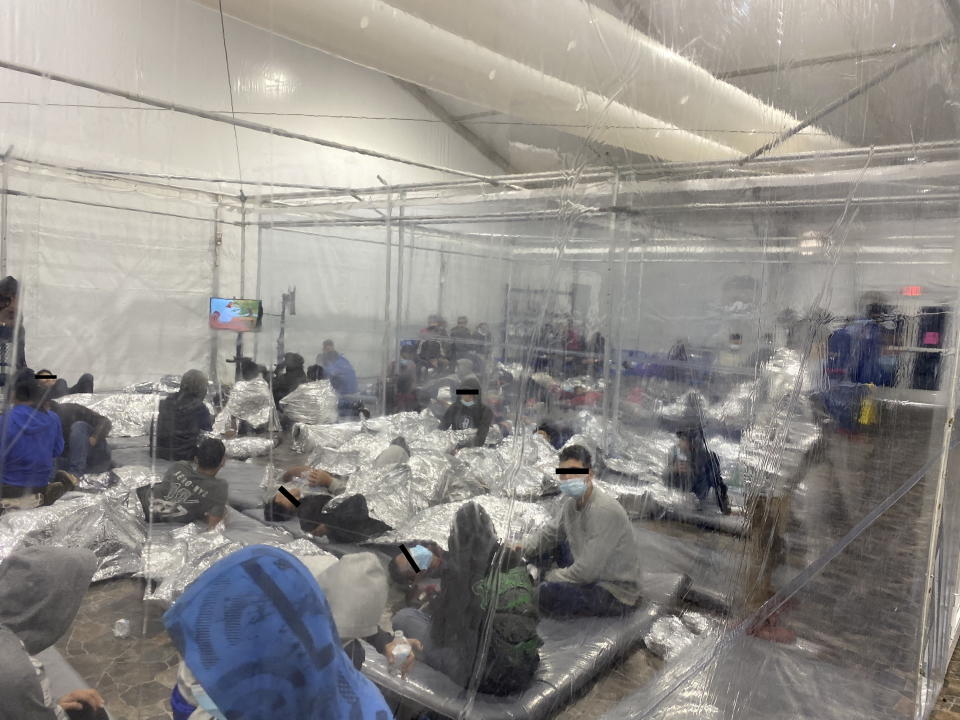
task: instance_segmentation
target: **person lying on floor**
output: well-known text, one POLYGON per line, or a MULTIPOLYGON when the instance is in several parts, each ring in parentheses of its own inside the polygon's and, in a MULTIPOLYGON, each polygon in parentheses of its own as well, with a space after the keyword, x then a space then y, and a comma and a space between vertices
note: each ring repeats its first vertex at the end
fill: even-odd
POLYGON ((185 372, 178 392, 160 400, 156 424, 156 441, 153 451, 157 458, 169 460, 192 460, 202 432, 212 430, 213 419, 204 401, 208 390, 207 375, 196 369, 185 372))
POLYGON ((395 611, 408 607, 424 609, 439 592, 439 580, 444 566, 446 553, 436 542, 425 540, 408 542, 405 546, 416 564, 416 571, 410 564, 403 552, 398 552, 388 563, 387 569, 390 580, 390 607, 395 611))
POLYGON ((193 464, 182 460, 173 464, 166 472, 161 482, 153 486, 144 486, 137 489, 147 519, 157 522, 178 522, 185 523, 202 521, 212 528, 224 518, 228 497, 228 485, 225 479, 216 476, 225 463, 225 446, 221 440, 214 438, 204 438, 197 447, 193 464))
POLYGON ((62 453, 64 448, 63 432, 58 416, 42 408, 44 402, 43 391, 32 370, 28 368, 18 372, 14 384, 14 406, 0 417, 0 461, 2 468, 0 479, 0 509, 17 507, 25 508, 51 504, 77 485, 77 479, 65 471, 55 472, 54 459, 62 453))
MULTIPOLYGON (((282 475, 279 484, 297 500, 314 495, 340 495, 347 486, 348 478, 344 476, 331 474, 323 470, 306 465, 290 467, 282 475)), ((285 495, 279 491, 269 494, 265 499, 264 518, 270 522, 283 522, 298 516, 298 507, 285 495)), ((386 449, 374 460, 373 467, 385 467, 389 465, 408 462, 411 453, 403 436, 398 436, 392 440, 390 446, 386 449)))
MULTIPOLYGON (((292 555, 278 548, 255 544, 228 555, 201 574, 163 616, 164 625, 182 659, 177 684, 170 698, 174 720, 206 720, 239 717, 258 720, 323 718, 361 720, 389 720, 394 717, 378 689, 358 671, 342 648, 343 642, 326 596, 311 572, 292 555)), ((366 603, 357 596, 356 601, 365 611, 355 618, 360 632, 369 622, 366 603)))
MULTIPOLYGON (((387 578, 382 564, 375 554, 368 552, 346 554, 339 561, 331 555, 298 556, 317 581, 329 602, 335 623, 345 651, 358 671, 366 658, 360 638, 371 645, 393 665, 399 660, 395 655, 396 644, 394 635, 379 628, 379 622, 384 612, 388 595, 387 578)), ((408 639, 414 653, 402 661, 401 671, 406 674, 414 664, 416 653, 422 652, 422 645, 416 639, 408 639)))
POLYGON ((469 682, 478 660, 483 625, 488 611, 486 603, 494 604, 493 634, 480 673, 479 692, 506 696, 520 692, 531 685, 539 665, 538 649, 543 644, 537 633, 538 616, 532 581, 518 553, 500 546, 492 522, 484 509, 476 503, 468 502, 459 509, 451 526, 447 558, 441 573, 440 591, 427 610, 407 608, 395 613, 392 622, 394 629, 403 631, 406 637, 419 640, 423 646, 423 661, 465 688, 469 682), (491 601, 494 589, 498 592, 491 601))
POLYGON ((64 443, 63 451, 56 461, 58 466, 74 475, 109 472, 113 466, 110 446, 107 442, 107 438, 113 426, 109 419, 87 407, 73 403, 58 403, 50 400, 46 405, 60 420, 64 443))
POLYGON ((560 509, 559 519, 524 540, 519 548, 530 561, 547 565, 552 559, 558 567, 549 570, 537 588, 539 609, 546 614, 561 616, 620 615, 633 610, 639 598, 639 550, 628 515, 617 500, 604 493, 592 483, 592 456, 583 446, 573 445, 563 449, 559 456, 560 490, 566 497, 560 509))
POLYGON ((16 550, 0 564, 0 699, 0 720, 107 720, 103 699, 95 689, 77 689, 58 699, 52 696, 50 683, 43 665, 35 656, 56 643, 71 626, 97 566, 97 559, 91 551, 73 548, 30 547, 16 550))
POLYGON ((457 444, 457 450, 466 447, 483 447, 494 417, 491 409, 482 404, 480 398, 480 383, 474 375, 461 382, 456 401, 451 404, 442 417, 440 424, 440 430, 456 430, 476 429, 475 436, 470 440, 457 444))
POLYGON ((88 394, 94 392, 94 378, 92 374, 86 373, 82 374, 74 386, 68 386, 65 379, 59 378, 48 369, 42 369, 36 373, 36 377, 46 392, 48 398, 52 400, 71 394, 88 394))

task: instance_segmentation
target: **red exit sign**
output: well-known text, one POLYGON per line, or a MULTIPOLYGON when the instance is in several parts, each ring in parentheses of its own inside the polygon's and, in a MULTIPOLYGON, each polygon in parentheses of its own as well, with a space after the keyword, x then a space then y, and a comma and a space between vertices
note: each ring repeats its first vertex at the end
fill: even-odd
POLYGON ((905 286, 901 291, 902 296, 914 297, 918 297, 922 295, 922 290, 921 286, 905 286))

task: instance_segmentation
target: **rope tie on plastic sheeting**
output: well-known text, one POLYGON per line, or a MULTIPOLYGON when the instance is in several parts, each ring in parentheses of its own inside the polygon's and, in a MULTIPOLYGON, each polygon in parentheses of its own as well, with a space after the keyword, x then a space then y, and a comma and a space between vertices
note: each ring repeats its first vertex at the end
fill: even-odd
MULTIPOLYGON (((662 693, 655 698, 637 717, 644 717, 655 710, 693 676, 701 671, 750 628, 766 620, 837 557, 882 515, 911 491, 936 463, 940 461, 944 454, 942 450, 929 458, 916 472, 865 516, 845 535, 791 580, 755 612, 743 620, 719 640, 706 655, 685 671, 662 693)), ((960 443, 960 436, 953 439, 946 451, 954 450, 960 443)))

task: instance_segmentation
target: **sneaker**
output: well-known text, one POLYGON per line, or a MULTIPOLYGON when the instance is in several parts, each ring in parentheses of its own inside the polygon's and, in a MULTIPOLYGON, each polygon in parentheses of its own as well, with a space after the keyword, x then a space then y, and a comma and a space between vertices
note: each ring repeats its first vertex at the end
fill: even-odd
POLYGON ((74 475, 64 470, 58 470, 54 476, 53 481, 62 483, 68 490, 73 490, 77 488, 79 484, 79 479, 74 475))
POLYGON ((53 481, 47 485, 43 492, 43 505, 47 506, 51 505, 69 491, 68 486, 62 482, 58 481, 53 481))

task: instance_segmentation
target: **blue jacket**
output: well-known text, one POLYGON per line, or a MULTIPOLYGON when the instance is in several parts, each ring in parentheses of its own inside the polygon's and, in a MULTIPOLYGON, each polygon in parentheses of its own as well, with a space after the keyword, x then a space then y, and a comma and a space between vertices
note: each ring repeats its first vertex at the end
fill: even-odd
POLYGON ((340 353, 335 361, 323 364, 324 371, 326 376, 331 382, 331 384, 338 395, 349 395, 358 393, 358 384, 355 371, 350 362, 340 353))
POLYGON ((27 405, 16 405, 8 412, 0 416, 0 431, 2 438, 0 445, 0 461, 2 465, 2 483, 16 486, 41 488, 47 485, 52 475, 55 458, 63 452, 64 444, 61 422, 56 414, 51 411, 41 411, 27 405))

